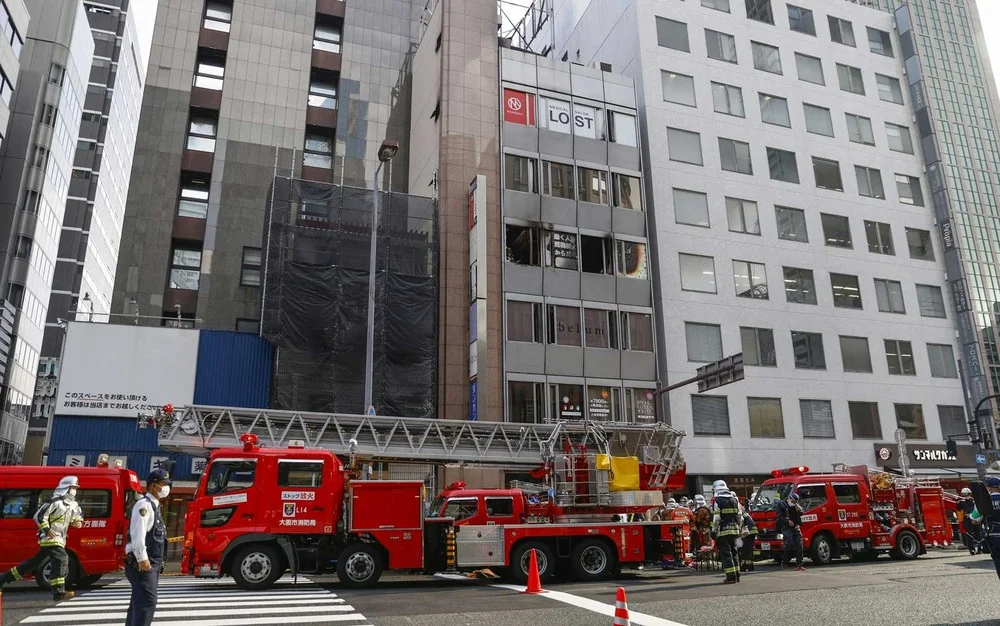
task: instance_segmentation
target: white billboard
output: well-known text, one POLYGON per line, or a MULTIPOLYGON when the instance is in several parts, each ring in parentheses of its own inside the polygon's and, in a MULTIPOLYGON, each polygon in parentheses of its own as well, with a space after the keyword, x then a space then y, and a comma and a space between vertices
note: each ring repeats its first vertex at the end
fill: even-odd
POLYGON ((67 415, 135 418, 140 412, 149 412, 169 403, 179 407, 193 403, 199 338, 198 330, 70 322, 67 329, 58 392, 56 415, 67 415))

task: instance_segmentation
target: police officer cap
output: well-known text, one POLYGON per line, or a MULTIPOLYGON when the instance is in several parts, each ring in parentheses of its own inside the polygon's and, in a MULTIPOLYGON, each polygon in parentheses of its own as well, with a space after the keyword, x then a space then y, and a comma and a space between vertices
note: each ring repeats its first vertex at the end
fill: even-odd
POLYGON ((792 493, 789 497, 793 500, 795 501, 799 500, 799 495, 796 493, 792 493))
POLYGON ((992 488, 996 488, 1000 487, 1000 477, 993 476, 987 479, 987 486, 992 488))
POLYGON ((169 474, 165 469, 157 468, 150 472, 147 478, 147 485, 156 482, 162 483, 168 485, 172 484, 169 474))

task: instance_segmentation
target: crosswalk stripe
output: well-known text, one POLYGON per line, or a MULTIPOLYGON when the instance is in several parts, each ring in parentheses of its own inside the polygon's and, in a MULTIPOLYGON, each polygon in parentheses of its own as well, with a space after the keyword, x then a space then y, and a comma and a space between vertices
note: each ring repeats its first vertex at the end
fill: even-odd
MULTIPOLYGON (((223 604, 245 604, 248 596, 244 594, 229 596, 159 597, 158 604, 164 604, 186 602, 214 601, 223 604)), ((253 601, 284 601, 291 602, 325 600, 343 600, 332 594, 313 593, 293 596, 271 595, 256 595, 252 596, 253 601)), ((110 604, 123 602, 127 604, 130 599, 129 595, 98 599, 85 595, 71 601, 70 604, 110 604)))
MULTIPOLYGON (((58 613, 81 611, 97 611, 112 608, 128 607, 129 600, 122 600, 113 602, 71 602, 48 609, 47 612, 58 613)), ((249 605, 253 607, 278 607, 300 605, 338 605, 344 603, 344 600, 339 598, 329 599, 313 598, 288 601, 282 600, 263 600, 255 597, 249 605)), ((221 602, 188 602, 180 600, 169 602, 158 601, 157 606, 158 611, 168 608, 188 607, 223 608, 228 606, 238 611, 246 609, 248 605, 246 601, 221 602)))
MULTIPOLYGON (((159 590, 157 595, 161 598, 175 598, 179 597, 188 598, 208 597, 217 598, 246 598, 250 592, 235 589, 230 590, 221 590, 214 592, 195 591, 187 592, 172 592, 159 590)), ((264 593, 278 597, 294 598, 311 596, 320 593, 337 596, 333 594, 326 594, 319 587, 311 589, 304 589, 293 592, 287 591, 274 591, 268 590, 264 593)), ((131 589, 124 589, 111 593, 103 593, 91 592, 86 594, 89 598, 98 599, 130 598, 131 589)))
MULTIPOLYGON (((344 615, 310 616, 298 616, 216 620, 195 620, 165 621, 153 620, 153 626, 253 626, 259 624, 298 624, 360 621, 365 619, 363 615, 356 613, 344 615)), ((94 623, 80 623, 78 624, 68 624, 65 626, 94 626, 94 623)))
MULTIPOLYGON (((111 613, 90 613, 69 615, 58 613, 47 612, 24 619, 21 623, 40 623, 57 622, 69 619, 85 619, 122 620, 126 618, 126 611, 111 613)), ((205 616, 219 617, 233 614, 233 610, 229 609, 217 610, 170 610, 164 611, 157 607, 156 615, 162 618, 190 617, 205 616)), ((348 612, 354 610, 352 606, 346 605, 300 606, 283 607, 280 612, 284 614, 331 612, 348 612)), ((262 613, 273 613, 278 611, 251 611, 262 613)), ((247 606, 251 610, 255 607, 247 606)))

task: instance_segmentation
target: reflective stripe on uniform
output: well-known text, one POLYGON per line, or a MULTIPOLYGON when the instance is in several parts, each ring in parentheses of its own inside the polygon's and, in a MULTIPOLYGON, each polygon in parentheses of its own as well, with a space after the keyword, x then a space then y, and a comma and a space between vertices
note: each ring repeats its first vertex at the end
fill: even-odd
POLYGON ((13 567, 10 571, 10 572, 16 582, 16 580, 21 580, 22 576, 19 572, 17 568, 18 567, 13 567))

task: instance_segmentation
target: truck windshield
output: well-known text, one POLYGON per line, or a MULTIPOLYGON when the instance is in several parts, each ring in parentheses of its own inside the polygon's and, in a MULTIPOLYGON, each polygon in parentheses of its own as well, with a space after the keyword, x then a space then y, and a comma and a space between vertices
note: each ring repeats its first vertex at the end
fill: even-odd
POLYGON ((793 484, 789 482, 785 483, 765 484, 759 489, 754 498, 749 505, 750 512, 770 512, 775 510, 777 502, 786 498, 791 490, 793 484))
POLYGON ((442 513, 443 498, 437 497, 432 505, 432 509, 429 514, 429 517, 453 518, 456 522, 475 515, 478 509, 478 498, 449 498, 442 513))
POLYGON ((255 475, 256 461, 252 460, 238 459, 240 460, 219 460, 212 463, 206 485, 206 495, 215 494, 246 489, 253 485, 255 475))
POLYGON ((430 505, 430 509, 428 515, 429 518, 436 518, 440 515, 445 499, 443 496, 436 496, 430 505))

